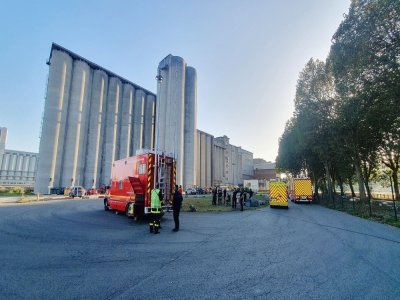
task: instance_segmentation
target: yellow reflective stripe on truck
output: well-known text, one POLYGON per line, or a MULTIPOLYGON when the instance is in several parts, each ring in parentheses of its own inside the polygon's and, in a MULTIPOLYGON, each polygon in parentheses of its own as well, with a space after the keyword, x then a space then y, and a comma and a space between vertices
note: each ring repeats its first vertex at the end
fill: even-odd
POLYGON ((310 179, 295 179, 294 182, 294 187, 295 195, 298 196, 312 196, 312 192, 311 181, 310 179))
POLYGON ((270 184, 270 205, 273 206, 288 206, 287 192, 286 185, 286 184, 282 182, 275 182, 270 184))

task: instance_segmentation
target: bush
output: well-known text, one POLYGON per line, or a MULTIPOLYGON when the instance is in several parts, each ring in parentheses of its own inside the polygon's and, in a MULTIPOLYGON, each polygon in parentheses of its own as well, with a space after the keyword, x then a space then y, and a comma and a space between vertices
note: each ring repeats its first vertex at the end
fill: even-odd
POLYGON ((13 187, 11 191, 10 192, 14 194, 22 194, 24 192, 24 188, 20 187, 13 187))

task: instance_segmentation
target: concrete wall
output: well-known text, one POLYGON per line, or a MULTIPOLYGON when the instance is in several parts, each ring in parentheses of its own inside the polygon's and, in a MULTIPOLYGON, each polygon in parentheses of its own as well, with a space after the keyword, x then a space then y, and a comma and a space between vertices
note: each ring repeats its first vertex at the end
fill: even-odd
POLYGON ((66 133, 64 145, 64 151, 62 167, 61 186, 83 185, 83 181, 82 172, 85 154, 86 154, 86 144, 87 116, 90 92, 91 80, 90 68, 87 63, 77 60, 73 62, 72 82, 69 103, 68 114, 66 126, 66 133))
MULTIPOLYGON (((228 137, 225 136, 219 137, 213 139, 212 168, 213 172, 212 177, 212 185, 236 185, 243 184, 243 180, 246 179, 253 174, 253 155, 251 152, 230 144, 228 137)), ((200 150, 201 152, 205 150, 200 150)))
POLYGON ((184 157, 183 164, 184 168, 183 172, 184 176, 183 181, 184 186, 192 186, 196 184, 195 160, 196 160, 196 145, 197 141, 196 137, 197 121, 197 74, 195 69, 191 67, 186 67, 185 83, 184 122, 184 157))
POLYGON ((199 130, 196 130, 196 141, 197 139, 196 148, 196 162, 195 166, 196 174, 196 185, 200 187, 211 187, 213 183, 212 173, 213 175, 212 167, 213 141, 214 137, 209 134, 199 130))
POLYGON ((102 129, 104 128, 106 105, 105 107, 108 87, 108 77, 105 71, 99 70, 94 70, 93 75, 92 92, 91 99, 88 135, 86 157, 86 162, 84 174, 84 185, 88 187, 94 187, 98 186, 99 178, 99 171, 101 168, 102 147, 103 138, 102 129))
POLYGON ((135 90, 133 86, 130 84, 125 83, 123 86, 123 94, 121 107, 120 114, 120 126, 119 133, 120 131, 119 153, 118 158, 120 159, 125 158, 131 156, 131 141, 132 143, 131 135, 133 119, 133 110, 135 90))
POLYGON ((133 119, 132 144, 132 151, 133 155, 135 155, 137 150, 139 150, 143 148, 143 136, 144 110, 146 95, 144 91, 142 90, 137 90, 135 94, 134 106, 133 119))
POLYGON ((154 140, 155 118, 155 112, 156 96, 147 94, 146 97, 144 111, 144 117, 143 138, 143 148, 146 149, 150 149, 154 148, 154 140))
POLYGON ((242 169, 243 179, 252 179, 254 174, 254 168, 253 157, 253 153, 249 151, 242 149, 241 148, 242 156, 242 169))
POLYGON ((65 132, 69 98, 72 69, 72 59, 70 55, 62 51, 54 50, 50 60, 49 74, 42 127, 41 137, 39 149, 39 156, 37 176, 35 182, 35 189, 42 193, 48 192, 48 186, 60 186, 62 156, 65 132))
POLYGON ((7 128, 3 127, 0 127, 0 166, 1 168, 3 156, 5 152, 5 147, 7 136, 7 128))

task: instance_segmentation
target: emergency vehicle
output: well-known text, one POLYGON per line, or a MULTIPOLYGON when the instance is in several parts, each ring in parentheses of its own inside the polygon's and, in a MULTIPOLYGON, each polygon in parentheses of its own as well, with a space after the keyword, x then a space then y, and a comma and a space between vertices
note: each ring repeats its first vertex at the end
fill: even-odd
POLYGON ((309 178, 294 178, 293 180, 292 178, 291 189, 291 200, 296 203, 300 202, 304 202, 311 203, 313 198, 312 186, 311 179, 309 178))
POLYGON ((154 187, 154 183, 159 183, 159 188, 163 194, 163 198, 164 208, 169 209, 171 203, 174 190, 176 174, 176 162, 172 155, 160 154, 156 155, 154 151, 146 151, 140 154, 113 162, 111 173, 111 179, 110 186, 104 198, 104 210, 113 210, 124 213, 128 216, 137 218, 149 213, 151 204, 151 191, 154 187))
POLYGON ((270 181, 269 189, 270 205, 271 208, 276 207, 283 207, 288 208, 288 196, 287 187, 285 182, 277 181, 270 181))

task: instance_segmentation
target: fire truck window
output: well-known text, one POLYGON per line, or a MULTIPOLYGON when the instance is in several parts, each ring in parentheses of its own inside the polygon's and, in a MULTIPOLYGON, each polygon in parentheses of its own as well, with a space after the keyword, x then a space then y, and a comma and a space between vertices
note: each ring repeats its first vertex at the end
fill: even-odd
POLYGON ((138 174, 141 175, 146 173, 146 164, 140 164, 138 170, 138 174))
POLYGON ((122 190, 123 184, 122 185, 123 181, 121 179, 119 182, 119 189, 122 190))

